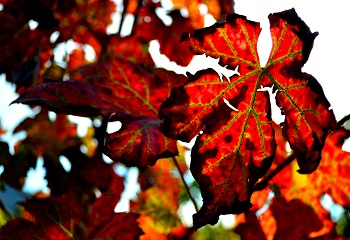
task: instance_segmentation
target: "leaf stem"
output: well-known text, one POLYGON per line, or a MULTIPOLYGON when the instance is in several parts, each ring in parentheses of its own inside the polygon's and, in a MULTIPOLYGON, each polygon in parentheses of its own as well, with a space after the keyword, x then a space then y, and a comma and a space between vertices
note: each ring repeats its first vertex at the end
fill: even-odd
POLYGON ((292 162, 295 158, 296 157, 294 152, 293 152, 280 164, 272 171, 264 177, 261 181, 256 184, 255 183, 254 191, 259 191, 263 189, 268 186, 269 181, 274 177, 282 170, 292 162))
POLYGON ((184 175, 175 157, 172 157, 172 159, 179 173, 186 190, 195 208, 196 212, 200 211, 199 210, 199 209, 195 200, 191 194, 189 187, 186 182, 184 178, 184 175))

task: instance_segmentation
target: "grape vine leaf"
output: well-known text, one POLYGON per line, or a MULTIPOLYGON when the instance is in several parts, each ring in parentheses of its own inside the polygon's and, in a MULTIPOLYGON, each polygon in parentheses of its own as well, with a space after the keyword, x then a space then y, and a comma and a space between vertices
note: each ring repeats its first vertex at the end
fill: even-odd
POLYGON ((0 229, 0 239, 63 239, 107 239, 138 239, 143 233, 138 224, 137 219, 139 215, 135 213, 114 213, 114 208, 121 197, 116 194, 105 194, 100 197, 91 204, 87 204, 84 200, 78 199, 71 191, 59 197, 53 197, 42 199, 32 199, 22 204, 27 212, 30 214, 27 219, 19 218, 10 221, 0 229), (21 231, 16 231, 20 227, 21 231))
POLYGON ((199 8, 199 4, 203 3, 202 2, 201 0, 188 1, 178 0, 172 0, 173 5, 174 9, 180 10, 184 8, 187 9, 189 17, 191 20, 191 24, 196 28, 200 28, 204 26, 204 17, 201 13, 199 8))
POLYGON ((277 228, 274 239, 279 240, 286 239, 305 239, 310 233, 321 229, 323 224, 312 208, 304 203, 298 199, 292 200, 289 202, 282 198, 274 198, 270 207, 273 215, 276 220, 277 224, 277 228))
POLYGON ((155 118, 140 117, 138 118, 129 118, 122 120, 122 130, 110 134, 106 134, 105 147, 104 153, 112 159, 118 162, 122 162, 127 166, 137 166, 141 169, 145 169, 148 165, 154 165, 157 159, 174 156, 173 153, 177 153, 177 149, 176 142, 165 138, 163 134, 158 129, 160 121, 155 118))
POLYGON ((156 8, 158 4, 148 3, 147 5, 142 7, 138 15, 139 20, 137 21, 138 23, 135 27, 134 31, 135 35, 144 41, 148 43, 150 41, 155 39, 158 40, 160 47, 160 52, 168 57, 170 61, 174 61, 178 64, 183 66, 187 66, 193 58, 193 54, 189 50, 185 43, 180 43, 181 35, 184 31, 192 31, 195 29, 192 24, 193 22, 188 18, 182 16, 179 10, 174 10, 167 15, 172 18, 173 23, 169 26, 165 25, 156 13, 156 8), (158 29, 158 31, 154 31, 154 29, 158 29))
POLYGON ((115 120, 123 121, 127 118, 133 122, 125 123, 121 131, 112 135, 107 135, 106 153, 115 161, 120 161, 129 166, 135 166, 142 168, 148 165, 153 165, 157 159, 177 154, 176 141, 171 139, 167 139, 159 131, 157 127, 160 121, 158 117, 158 108, 170 93, 171 89, 182 84, 186 77, 164 69, 157 69, 152 72, 137 64, 129 61, 124 61, 111 54, 109 59, 99 63, 87 65, 76 70, 75 79, 61 82, 49 82, 33 87, 18 98, 14 103, 25 103, 31 105, 39 105, 58 113, 70 114, 91 117, 102 115, 108 117, 113 113, 115 120), (132 145, 131 149, 126 146, 120 151, 119 145, 137 137, 141 142, 141 146, 131 140, 132 145), (143 151, 139 154, 135 151, 135 146, 143 151), (128 133, 129 139, 123 138, 128 133), (128 155, 132 149, 133 155, 128 155), (152 152, 151 148, 150 143, 152 143, 152 152))
MULTIPOLYGON (((173 167, 170 159, 160 159, 155 166, 146 170, 146 176, 139 176, 139 180, 141 187, 143 187, 142 191, 138 195, 138 200, 133 209, 133 211, 137 211, 143 216, 151 218, 147 221, 150 225, 149 228, 154 228, 160 233, 171 233, 181 225, 177 212, 179 208, 179 199, 181 191, 180 179, 173 174, 171 170, 173 167), (151 177, 153 183, 148 182, 151 177), (146 185, 146 180, 148 184, 146 185)), ((141 223, 141 228, 143 227, 141 223)))
POLYGON ((208 9, 208 13, 212 15, 217 21, 222 21, 226 15, 231 13, 234 12, 234 4, 235 4, 233 0, 218 0, 214 1, 210 0, 206 0, 203 2, 207 5, 208 9))
POLYGON ((120 59, 126 59, 133 63, 143 66, 148 69, 152 69, 155 65, 151 56, 148 50, 150 44, 146 43, 143 43, 141 39, 135 35, 123 37, 116 35, 111 35, 107 50, 107 55, 110 57, 116 57, 120 59))
POLYGON ((350 131, 342 127, 340 127, 332 131, 328 136, 324 147, 322 153, 322 160, 319 167, 316 171, 311 174, 307 175, 309 183, 314 183, 314 188, 317 188, 320 193, 328 193, 333 199, 333 201, 347 208, 350 206, 350 182, 348 177, 350 172, 350 168, 348 164, 350 160, 350 153, 343 150, 342 149, 345 140, 350 137, 350 131))
POLYGON ((321 239, 344 239, 335 233, 330 233, 314 238, 310 237, 310 233, 320 230, 322 227, 322 222, 311 207, 298 199, 292 200, 288 202, 283 198, 273 198, 271 205, 269 207, 272 213, 272 217, 276 220, 277 226, 276 232, 269 238, 266 237, 260 224, 262 223, 256 216, 255 212, 249 211, 245 212, 245 222, 240 224, 235 228, 235 232, 239 233, 242 240, 272 239, 280 240, 297 239, 321 239))
POLYGON ((215 224, 220 214, 240 213, 246 211, 251 205, 249 200, 255 183, 269 168, 276 152, 276 146, 271 119, 269 96, 267 92, 259 89, 262 87, 273 87, 276 92, 276 101, 286 118, 282 125, 283 134, 296 154, 301 173, 310 173, 317 168, 326 136, 335 123, 334 115, 320 85, 311 75, 301 72, 301 68, 307 60, 316 36, 297 15, 294 9, 269 15, 273 45, 269 60, 264 68, 260 66, 256 47, 260 29, 259 24, 248 20, 244 17, 236 14, 228 15, 225 23, 217 23, 210 27, 196 30, 193 35, 185 33, 182 40, 189 42, 193 53, 219 58, 219 64, 233 70, 238 66, 241 75, 222 80, 214 70, 209 69, 198 72, 193 76, 189 75, 188 80, 184 85, 173 89, 170 96, 161 106, 159 116, 162 121, 160 129, 167 137, 184 141, 189 141, 202 131, 198 137, 192 151, 191 171, 199 184, 203 198, 203 206, 199 212, 193 216, 194 226, 198 228, 206 224, 215 224))
MULTIPOLYGON (((323 224, 323 228, 313 234, 313 236, 320 236, 335 231, 335 223, 331 220, 329 212, 322 206, 321 201, 324 194, 328 194, 332 197, 333 201, 341 205, 346 208, 349 206, 349 190, 350 185, 347 177, 349 170, 346 163, 349 158, 349 153, 341 149, 344 142, 350 135, 350 131, 342 127, 338 127, 328 134, 322 153, 322 158, 319 167, 313 173, 305 175, 301 175, 296 171, 297 167, 295 161, 287 166, 269 182, 271 190, 278 196, 282 196, 288 201, 295 199, 303 199, 304 203, 312 207, 323 224)), ((276 223, 271 222, 272 215, 268 210, 263 215, 264 218, 259 219, 262 226, 267 236, 273 236, 276 223)), ((275 168, 277 164, 281 163, 282 158, 276 157, 271 169, 275 168)), ((280 149, 282 157, 287 154, 286 149, 280 149)), ((281 131, 276 125, 275 134, 281 131)), ((254 193, 260 194, 261 191, 254 193)), ((270 190, 266 188, 263 190, 270 190)))
POLYGON ((234 230, 234 231, 240 235, 240 239, 243 240, 267 240, 266 236, 261 227, 260 223, 255 214, 257 214, 255 212, 251 211, 247 211, 244 213, 245 221, 245 222, 238 225, 234 230))

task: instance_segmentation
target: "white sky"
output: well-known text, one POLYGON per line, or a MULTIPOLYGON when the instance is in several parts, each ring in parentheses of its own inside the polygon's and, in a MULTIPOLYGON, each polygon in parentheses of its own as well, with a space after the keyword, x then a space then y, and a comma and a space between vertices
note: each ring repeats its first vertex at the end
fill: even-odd
MULTIPOLYGON (((302 70, 313 75, 321 84, 338 120, 350 113, 350 96, 349 92, 350 88, 350 78, 348 73, 350 63, 349 59, 350 55, 350 33, 349 29, 350 15, 348 12, 350 5, 349 1, 343 0, 328 1, 316 0, 235 0, 235 9, 236 13, 247 16, 248 19, 260 22, 263 28, 262 39, 260 39, 258 49, 262 62, 267 60, 271 45, 271 41, 269 38, 268 21, 267 17, 269 13, 281 11, 294 7, 299 16, 303 19, 313 32, 318 30, 319 34, 315 41, 313 50, 308 61, 302 70)), ((4 76, 0 76, 0 124, 10 132, 4 136, 0 137, 0 140, 4 140, 13 143, 16 141, 11 134, 14 127, 25 118, 29 115, 33 115, 29 107, 25 105, 16 104, 9 106, 10 102, 17 98, 13 87, 5 81, 4 76)), ((204 62, 206 58, 196 57, 197 60, 190 64, 190 68, 186 69, 182 68, 175 68, 180 72, 190 71, 192 74, 197 70, 217 64, 213 61, 204 62)), ((156 52, 157 47, 157 42, 152 42, 151 47, 152 51, 156 51, 152 55, 157 57, 154 62, 167 68, 173 68, 176 64, 168 62, 170 61, 165 57, 156 52)), ((46 184, 42 180, 42 172, 41 163, 39 161, 37 171, 40 178, 32 177, 31 183, 36 190, 42 189, 46 184)), ((194 209, 189 208, 182 211, 192 215, 194 209)), ((86 122, 80 127, 83 131, 90 122, 86 122)), ((24 136, 19 134, 16 138, 23 138, 24 136)), ((133 192, 136 186, 130 190, 133 192)), ((135 179, 134 174, 132 179, 135 179)))

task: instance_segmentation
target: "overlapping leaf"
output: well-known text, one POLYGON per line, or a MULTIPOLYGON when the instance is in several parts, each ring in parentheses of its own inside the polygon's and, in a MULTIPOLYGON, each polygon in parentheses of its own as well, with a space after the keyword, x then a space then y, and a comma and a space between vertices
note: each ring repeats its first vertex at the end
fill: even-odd
POLYGON ((186 8, 193 23, 193 26, 197 28, 203 27, 204 21, 203 17, 200 12, 200 4, 204 4, 206 5, 208 9, 208 13, 210 14, 218 21, 224 20, 223 18, 225 15, 233 12, 234 0, 197 0, 193 1, 185 0, 171 0, 174 6, 174 8, 179 10, 185 8, 186 8))
MULTIPOLYGON (((270 207, 273 217, 277 224, 277 230, 273 235, 273 239, 277 240, 298 239, 325 239, 334 240, 343 238, 335 233, 335 232, 323 235, 316 238, 310 237, 310 233, 320 230, 322 227, 322 222, 310 206, 297 199, 288 202, 283 198, 274 198, 270 207)), ((238 225, 235 231, 240 234, 242 240, 272 239, 271 237, 267 238, 262 230, 260 223, 254 212, 248 211, 245 214, 245 222, 238 225)))
POLYGON ((107 54, 111 57, 116 57, 120 59, 126 59, 131 62, 143 66, 148 69, 154 68, 154 63, 152 57, 148 51, 149 45, 148 43, 143 43, 141 39, 136 36, 128 36, 123 38, 117 35, 111 35, 110 40, 108 45, 107 54))
POLYGON ((135 203, 132 210, 140 213, 140 227, 144 230, 145 234, 141 239, 151 239, 156 236, 161 239, 166 239, 166 236, 174 235, 177 230, 181 229, 180 220, 178 215, 180 194, 182 190, 179 177, 175 176, 171 170, 175 168, 171 163, 172 159, 160 159, 153 167, 146 170, 140 175, 138 180, 142 191, 138 195, 138 199, 135 203))
POLYGON ((240 235, 240 239, 243 240, 265 240, 267 239, 260 225, 260 223, 256 216, 255 212, 251 211, 246 211, 244 214, 245 222, 238 225, 234 230, 234 231, 240 235))
POLYGON ((279 199, 275 198, 272 203, 270 207, 272 213, 276 220, 277 224, 277 228, 274 239, 279 240, 286 239, 307 239, 308 235, 312 232, 322 229, 322 223, 311 207, 299 200, 292 200, 289 202, 285 201, 283 198, 279 199))
POLYGON ((163 69, 156 70, 154 74, 142 67, 129 61, 123 61, 116 58, 111 58, 103 62, 96 64, 91 64, 77 70, 76 79, 62 82, 51 82, 40 85, 23 94, 15 101, 16 103, 37 104, 59 113, 70 114, 93 117, 97 116, 101 114, 107 116, 114 113, 116 118, 121 120, 126 117, 134 121, 126 123, 121 131, 108 137, 107 146, 107 153, 115 160, 122 161, 129 166, 131 165, 143 168, 148 165, 154 164, 156 160, 162 157, 166 157, 177 153, 176 145, 176 141, 172 140, 168 140, 161 134, 157 128, 160 121, 157 116, 159 106, 166 98, 169 94, 172 87, 180 85, 184 82, 185 77, 163 69), (128 146, 123 144, 128 142, 132 144, 128 146), (137 138, 138 143, 132 140, 137 138), (128 138, 123 137, 128 134, 128 138), (133 154, 129 155, 132 150, 133 154), (135 151, 139 148, 139 152, 135 151))
POLYGON ((0 48, 3 53, 0 59, 0 72, 5 72, 7 75, 7 80, 16 84, 18 93, 21 93, 33 85, 39 84, 43 82, 42 73, 54 59, 53 54, 53 50, 57 44, 72 39, 76 42, 84 44, 88 44, 94 48, 97 58, 101 57, 105 51, 109 39, 106 34, 107 25, 112 23, 111 15, 116 9, 115 3, 109 0, 97 1, 62 1, 20 0, 18 1, 8 1, 4 3, 3 9, 0 14, 1 22, 7 23, 1 25, 0 32, 0 42, 2 43, 0 48), (30 19, 35 21, 39 24, 35 29, 31 29, 29 25, 30 19), (56 41, 51 38, 54 32, 59 36, 56 41))
POLYGON ((170 60, 175 62, 180 65, 187 66, 193 58, 193 54, 188 50, 186 43, 180 43, 181 35, 184 31, 193 31, 194 28, 190 19, 188 18, 184 18, 180 13, 180 11, 176 10, 169 13, 169 15, 173 21, 170 26, 166 26, 160 18, 156 15, 155 9, 157 5, 150 3, 141 8, 139 14, 139 18, 138 25, 136 25, 134 31, 136 36, 139 36, 143 41, 148 42, 155 39, 159 41, 160 47, 160 52, 166 55, 170 60), (154 31, 155 28, 158 31, 154 31))
MULTIPOLYGON (((203 15, 201 15, 199 8, 199 4, 203 3, 202 2, 201 0, 190 1, 186 0, 172 0, 173 6, 176 9, 180 10, 184 8, 188 10, 189 16, 191 19, 191 24, 196 28, 200 28, 204 26, 204 19, 203 15)), ((215 9, 216 5, 214 8, 215 9)))
POLYGON ((331 133, 327 137, 325 146, 322 152, 322 160, 318 170, 308 176, 308 181, 313 184, 319 189, 320 193, 328 193, 333 199, 333 201, 347 208, 350 206, 350 182, 349 177, 350 169, 349 165, 350 157, 350 153, 342 150, 342 146, 344 142, 350 135, 350 131, 344 128, 340 128, 335 130, 331 133))
POLYGON ((99 239, 103 238, 114 239, 138 239, 143 232, 139 227, 137 222, 138 214, 132 213, 114 213, 115 204, 119 201, 119 196, 115 194, 103 195, 99 198, 91 205, 79 199, 71 192, 59 197, 54 197, 43 199, 32 199, 22 204, 32 217, 28 219, 22 219, 18 218, 14 220, 10 220, 7 225, 0 229, 0 238, 5 240, 10 239, 68 239, 99 239))
POLYGON ((133 63, 113 58, 100 63, 87 65, 78 70, 79 76, 75 77, 80 80, 72 80, 61 82, 57 82, 42 84, 35 87, 20 96, 14 103, 25 103, 31 105, 40 105, 59 113, 93 117, 100 115, 108 116, 112 113, 122 116, 128 115, 156 117, 158 112, 158 108, 163 100, 168 96, 170 89, 174 86, 182 84, 184 78, 180 76, 177 77, 175 73, 161 69, 157 70, 154 75, 147 70, 133 63), (169 75, 165 78, 160 78, 165 75, 169 75))
MULTIPOLYGON (((347 165, 348 153, 342 150, 342 146, 345 139, 349 137, 349 131, 343 128, 339 128, 332 131, 327 137, 322 153, 322 157, 320 165, 317 170, 310 174, 306 175, 301 175, 296 172, 296 166, 295 161, 287 166, 274 177, 270 182, 270 186, 275 193, 275 195, 281 195, 288 200, 297 199, 303 199, 304 202, 312 207, 323 224, 323 228, 313 235, 317 236, 323 235, 333 230, 335 225, 330 218, 329 212, 325 210, 321 203, 321 199, 324 194, 327 193, 333 198, 333 201, 345 207, 349 207, 349 182, 347 176, 349 172, 347 165)), ((270 221, 268 216, 261 220, 261 223, 268 236, 270 234, 274 224, 268 226, 264 226, 265 223, 270 221)), ((280 159, 275 159, 277 164, 281 163, 280 159)), ((283 153, 281 150, 281 155, 286 155, 287 152, 283 153)), ((279 131, 277 127, 276 132, 279 131)), ((273 169, 274 165, 270 168, 273 169)))
POLYGON ((220 214, 239 213, 246 210, 251 206, 249 201, 253 186, 258 179, 266 173, 275 154, 276 148, 270 113, 269 93, 259 90, 261 86, 273 86, 277 91, 276 100, 286 117, 283 127, 283 133, 298 157, 300 172, 307 173, 314 171, 319 162, 326 135, 335 122, 334 116, 320 86, 312 76, 301 72, 301 68, 309 56, 315 36, 293 10, 269 15, 273 44, 273 48, 268 62, 265 68, 260 67, 256 47, 257 40, 260 32, 259 23, 248 21, 245 17, 233 14, 228 16, 225 23, 218 23, 208 28, 196 30, 193 35, 184 35, 184 39, 190 43, 192 51, 196 54, 203 54, 220 59, 219 63, 231 69, 239 68, 240 75, 221 81, 219 75, 212 70, 204 70, 189 78, 183 87, 174 88, 169 98, 162 104, 159 115, 162 121, 161 130, 168 137, 185 141, 189 141, 201 131, 204 131, 198 138, 192 152, 191 171, 200 185, 204 203, 202 208, 194 217, 194 225, 198 227, 210 223, 216 223, 220 214))
POLYGON ((162 133, 158 130, 159 124, 159 119, 143 117, 135 119, 129 119, 126 121, 122 121, 122 129, 119 131, 111 134, 107 134, 105 143, 106 147, 105 154, 116 161, 122 162, 128 166, 137 166, 142 169, 146 168, 149 165, 154 165, 157 159, 161 158, 170 157, 177 152, 176 142, 164 138, 162 133))

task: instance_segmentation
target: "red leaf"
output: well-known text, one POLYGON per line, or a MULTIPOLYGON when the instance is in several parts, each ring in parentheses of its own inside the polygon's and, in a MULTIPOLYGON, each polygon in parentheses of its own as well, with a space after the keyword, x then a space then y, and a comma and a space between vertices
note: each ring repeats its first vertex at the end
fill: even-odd
POLYGON ((267 239, 261 227, 260 223, 255 214, 255 212, 249 211, 248 211, 244 213, 244 214, 246 221, 247 222, 238 225, 234 230, 234 231, 240 235, 240 239, 243 240, 265 240, 267 239))
POLYGON ((80 168, 78 173, 85 181, 93 186, 96 186, 102 193, 106 192, 116 194, 114 195, 119 196, 118 201, 121 195, 124 190, 124 178, 116 174, 114 170, 114 164, 109 164, 105 163, 101 157, 95 157, 90 159, 84 159, 84 164, 78 163, 80 168))
POLYGON ((159 107, 169 94, 172 87, 180 85, 184 82, 185 77, 163 69, 157 69, 153 75, 148 70, 130 62, 125 62, 114 58, 101 63, 88 65, 77 70, 82 81, 73 80, 58 82, 46 83, 33 88, 14 101, 17 103, 38 104, 56 112, 93 117, 102 114, 108 116, 115 112, 115 120, 123 120, 125 117, 137 119, 128 125, 125 124, 125 129, 108 137, 107 146, 107 153, 112 159, 123 162, 129 166, 136 166, 143 168, 148 165, 153 165, 158 158, 172 156, 177 154, 176 144, 174 140, 168 140, 158 131, 159 120, 157 116, 159 107), (130 155, 131 150, 127 148, 128 146, 123 146, 123 152, 119 152, 118 148, 129 141, 136 136, 140 144, 136 142, 129 146, 136 147, 142 151, 137 152, 132 149, 134 154, 130 155), (128 132, 128 138, 119 138, 128 132))
POLYGON ((184 31, 191 32, 195 30, 190 19, 189 18, 185 18, 181 15, 180 11, 173 11, 169 14, 173 21, 172 25, 163 30, 166 32, 160 31, 161 34, 157 37, 160 45, 160 52, 164 54, 168 57, 170 61, 173 61, 182 66, 186 66, 192 61, 193 55, 188 49, 188 44, 184 43, 185 42, 180 43, 181 36, 184 31))
POLYGON ((296 14, 293 9, 279 14, 270 15, 271 27, 274 45, 270 58, 265 68, 260 68, 256 47, 258 36, 260 32, 259 24, 249 21, 245 17, 233 14, 229 15, 226 23, 218 23, 208 28, 197 30, 187 40, 195 54, 204 54, 220 59, 219 63, 231 69, 239 67, 240 75, 231 77, 229 81, 220 78, 213 70, 200 71, 194 76, 190 76, 187 82, 182 87, 174 88, 170 96, 161 106, 159 116, 162 121, 161 130, 168 137, 185 141, 189 141, 201 131, 204 131, 198 138, 192 152, 191 170, 201 189, 204 203, 202 208, 194 217, 194 226, 199 227, 208 223, 215 224, 220 214, 239 213, 247 210, 250 206, 249 201, 253 184, 266 173, 276 152, 276 146, 271 122, 269 97, 267 92, 259 91, 260 86, 273 86, 278 89, 277 102, 286 115, 283 132, 298 156, 301 173, 311 172, 317 167, 326 134, 336 121, 320 86, 312 76, 300 71, 310 52, 314 36, 296 14))
POLYGON ((7 223, 0 231, 0 239, 55 239, 59 240, 80 239, 84 240, 95 239, 138 239, 143 233, 137 221, 139 215, 134 213, 114 213, 115 206, 119 200, 119 196, 115 194, 103 195, 99 198, 91 205, 75 196, 72 191, 59 197, 53 197, 42 199, 32 199, 22 204, 26 210, 33 216, 32 221, 18 218, 7 223))
POLYGON ((274 237, 275 240, 302 239, 308 239, 308 235, 312 232, 319 231, 322 227, 322 223, 311 207, 305 204, 301 201, 297 199, 291 201, 287 203, 285 199, 281 198, 281 199, 274 198, 270 207, 271 211, 277 222, 277 230, 274 237))
POLYGON ((171 87, 180 85, 184 82, 184 77, 177 77, 175 73, 164 70, 159 70, 161 73, 166 72, 166 78, 160 78, 158 73, 154 76, 147 70, 133 63, 116 59, 109 59, 103 62, 88 65, 79 69, 79 74, 82 81, 72 80, 61 82, 47 83, 34 87, 22 95, 12 103, 25 103, 31 105, 40 105, 59 113, 93 117, 100 115, 100 114, 108 116, 112 113, 116 112, 122 116, 128 115, 157 117, 159 106, 169 94, 171 87))
POLYGON ((324 95, 322 88, 317 81, 311 75, 301 72, 301 68, 308 58, 312 47, 314 38, 319 34, 311 33, 309 28, 306 25, 296 14, 294 10, 291 10, 269 16, 271 24, 271 33, 274 40, 274 45, 269 62, 266 67, 271 74, 266 74, 266 77, 273 83, 275 88, 279 90, 276 96, 277 105, 283 109, 286 119, 282 126, 284 135, 287 139, 292 149, 295 151, 300 169, 299 173, 310 173, 316 169, 321 159, 321 151, 328 132, 335 124, 335 119, 333 111, 329 110, 330 105, 324 95))
POLYGON ((166 26, 162 21, 157 15, 155 11, 156 6, 152 3, 150 3, 140 9, 139 15, 139 24, 135 26, 135 34, 142 39, 147 42, 156 39, 159 41, 160 47, 160 52, 166 55, 171 61, 175 61, 178 65, 187 66, 193 58, 193 54, 188 50, 186 43, 180 43, 181 35, 184 31, 194 31, 193 22, 188 18, 184 18, 180 13, 180 11, 176 10, 169 13, 169 15, 173 21, 170 26, 166 26), (155 28, 158 31, 154 31, 155 28))
POLYGON ((108 48, 107 52, 110 57, 115 57, 121 59, 126 59, 131 62, 143 66, 148 69, 154 68, 154 63, 152 58, 148 50, 150 44, 143 43, 139 37, 135 36, 128 36, 123 38, 117 35, 111 35, 109 45, 108 43, 108 48))
POLYGON ((136 220, 140 216, 135 213, 114 213, 114 209, 117 203, 119 202, 120 196, 115 194, 104 194, 93 203, 89 221, 87 224, 89 234, 87 235, 86 239, 100 239, 104 238, 115 239, 139 239, 139 236, 143 234, 143 233, 136 220))
POLYGON ((72 191, 59 197, 54 197, 42 199, 31 199, 31 200, 21 204, 35 219, 35 225, 36 233, 43 237, 45 239, 70 239, 74 235, 76 230, 74 226, 78 225, 80 219, 83 215, 83 208, 81 204, 72 191))
POLYGON ((245 86, 239 95, 232 88, 230 93, 230 84, 222 83, 216 73, 212 70, 206 70, 191 76, 185 86, 173 89, 171 96, 161 107, 160 118, 164 119, 160 129, 170 137, 188 141, 192 138, 205 126, 203 133, 197 140, 192 152, 191 170, 195 178, 200 185, 204 203, 203 207, 194 217, 194 226, 199 227, 207 223, 215 224, 220 214, 229 213, 241 213, 251 206, 249 200, 252 188, 257 179, 265 173, 271 163, 275 149, 275 144, 273 140, 273 129, 268 123, 272 119, 265 112, 269 105, 268 97, 266 92, 257 92, 256 103, 243 103, 248 107, 255 107, 254 114, 250 114, 250 110, 244 110, 238 115, 218 97, 224 92, 227 97, 233 100, 231 104, 236 107, 240 101, 246 101, 251 99, 246 95, 250 94, 245 86), (266 114, 257 115, 262 112, 266 114), (242 137, 246 135, 246 140, 242 137), (259 148, 264 145, 264 149, 259 148), (187 102, 191 105, 186 106, 187 102))
POLYGON ((88 62, 85 58, 85 54, 83 50, 81 49, 74 49, 69 56, 68 65, 68 69, 70 72, 76 69, 77 68, 85 65, 89 63, 88 62))
POLYGON ((128 166, 136 166, 142 169, 146 168, 149 165, 154 165, 157 159, 174 156, 174 153, 177 154, 177 150, 176 141, 165 138, 163 134, 159 132, 158 128, 160 123, 159 119, 151 118, 141 118, 129 119, 129 117, 126 121, 122 121, 123 124, 122 129, 114 133, 106 135, 105 148, 105 154, 115 161, 121 162, 128 166))
MULTIPOLYGON (((283 198, 274 198, 268 210, 271 211, 277 223, 277 229, 273 238, 275 240, 281 240, 298 239, 302 240, 315 239, 338 239, 339 237, 336 233, 332 233, 321 236, 317 238, 309 238, 310 233, 315 232, 321 229, 323 224, 312 208, 298 199, 292 200, 288 202, 283 198)), ((245 223, 242 223, 236 227, 235 232, 239 233, 242 240, 250 240, 267 239, 262 229, 260 224, 266 223, 270 219, 262 218, 258 219, 254 212, 248 211, 245 214, 245 223)))
POLYGON ((322 152, 322 160, 319 167, 316 171, 309 175, 308 176, 309 183, 313 183, 313 188, 318 190, 321 193, 328 193, 333 199, 333 201, 347 208, 350 206, 350 198, 349 194, 350 190, 349 176, 350 172, 350 168, 349 164, 350 158, 350 153, 342 150, 342 146, 345 140, 350 137, 350 131, 343 128, 338 128, 329 134, 326 140, 325 146, 322 152))
POLYGON ((112 217, 108 221, 103 224, 105 225, 100 225, 100 229, 95 229, 95 232, 90 233, 86 239, 111 239, 116 240, 123 239, 138 240, 143 233, 143 232, 139 226, 137 220, 139 216, 137 213, 114 213, 112 217))
POLYGON ((116 10, 116 5, 114 1, 110 0, 102 0, 98 1, 88 1, 88 4, 84 10, 88 13, 86 17, 86 21, 93 27, 94 31, 106 33, 106 29, 108 25, 112 23, 112 15, 116 10))
POLYGON ((14 218, 16 219, 10 220, 5 225, 0 228, 0 239, 3 240, 15 240, 13 239, 20 240, 37 240, 38 236, 36 232, 34 223, 25 219, 18 218, 14 218))
POLYGON ((204 26, 204 16, 202 15, 201 14, 199 10, 199 5, 203 3, 204 2, 208 7, 208 2, 200 0, 187 1, 181 0, 172 0, 173 5, 174 9, 180 10, 182 9, 186 9, 188 12, 189 17, 191 20, 192 25, 196 28, 200 28, 204 26))

